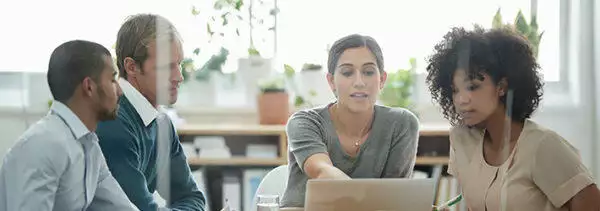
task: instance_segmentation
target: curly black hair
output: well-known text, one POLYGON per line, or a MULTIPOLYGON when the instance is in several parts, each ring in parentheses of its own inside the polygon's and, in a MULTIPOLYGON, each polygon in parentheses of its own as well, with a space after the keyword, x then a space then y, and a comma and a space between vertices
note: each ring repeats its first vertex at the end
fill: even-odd
MULTIPOLYGON (((501 79, 506 79, 508 90, 513 90, 512 113, 513 121, 523 122, 533 114, 542 99, 543 91, 543 82, 538 71, 540 67, 536 60, 529 42, 523 37, 510 28, 493 29, 488 30, 476 25, 473 30, 467 30, 461 27, 454 27, 444 36, 442 41, 435 45, 433 54, 427 58, 427 74, 426 81, 434 101, 440 105, 444 116, 453 125, 461 124, 460 118, 454 107, 452 86, 454 73, 458 68, 467 70, 471 79, 479 78, 484 74, 489 75, 493 82, 497 84, 501 79)), ((506 94, 499 100, 506 105, 506 94)))

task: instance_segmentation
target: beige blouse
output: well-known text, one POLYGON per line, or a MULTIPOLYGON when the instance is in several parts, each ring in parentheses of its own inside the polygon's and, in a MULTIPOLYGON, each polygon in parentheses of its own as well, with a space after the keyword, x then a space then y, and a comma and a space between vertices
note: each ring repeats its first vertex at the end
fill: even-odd
POLYGON ((508 160, 512 160, 512 166, 508 169, 509 161, 500 166, 490 166, 483 157, 483 140, 484 130, 470 129, 466 127, 456 127, 451 130, 450 137, 451 146, 448 173, 456 177, 462 187, 463 197, 471 211, 501 211, 501 198, 507 201, 505 211, 514 210, 541 210, 545 211, 566 210, 561 207, 581 190, 594 182, 590 172, 581 162, 577 150, 558 134, 541 126, 530 120, 526 120, 523 130, 508 160), (506 185, 504 197, 501 197, 501 188, 502 184, 506 185), (505 180, 503 177, 506 170, 505 180))

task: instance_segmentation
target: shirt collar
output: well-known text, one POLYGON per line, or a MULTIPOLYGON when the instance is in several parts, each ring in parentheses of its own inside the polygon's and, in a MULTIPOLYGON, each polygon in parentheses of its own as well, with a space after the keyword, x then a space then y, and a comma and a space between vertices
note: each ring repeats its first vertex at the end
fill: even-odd
POLYGON ((78 140, 91 132, 88 129, 72 110, 64 104, 58 101, 53 101, 52 103, 51 110, 63 119, 75 137, 78 140))
POLYGON ((122 78, 119 78, 119 84, 122 90, 123 94, 129 101, 137 112, 146 127, 158 116, 158 110, 154 107, 152 105, 143 95, 126 80, 122 78))

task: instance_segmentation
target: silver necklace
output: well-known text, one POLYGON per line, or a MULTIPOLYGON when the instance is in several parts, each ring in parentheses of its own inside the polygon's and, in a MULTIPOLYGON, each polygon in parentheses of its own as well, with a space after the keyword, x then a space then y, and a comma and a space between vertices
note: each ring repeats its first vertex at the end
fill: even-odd
MULTIPOLYGON (((368 133, 364 132, 367 131, 368 131, 369 126, 373 118, 372 116, 371 120, 367 121, 367 124, 361 129, 360 134, 358 139, 356 139, 353 145, 355 149, 355 153, 358 153, 360 149, 361 143, 361 142, 368 133)), ((337 108, 334 112, 335 118, 337 121, 339 123, 345 127, 345 124, 339 119, 339 115, 337 113, 337 108)))

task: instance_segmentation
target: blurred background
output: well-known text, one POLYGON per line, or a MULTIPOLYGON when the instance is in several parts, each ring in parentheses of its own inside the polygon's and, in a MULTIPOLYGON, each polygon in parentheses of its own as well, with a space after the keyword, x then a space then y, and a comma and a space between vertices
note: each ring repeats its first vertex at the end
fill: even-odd
MULTIPOLYGON (((238 186, 207 187, 213 195, 221 195, 228 190, 251 191, 250 186, 260 180, 266 170, 286 163, 285 134, 281 120, 264 114, 263 110, 291 113, 297 110, 325 104, 334 99, 326 80, 326 64, 328 48, 337 39, 352 33, 368 35, 376 39, 383 48, 388 81, 380 97, 380 104, 409 108, 418 115, 424 129, 434 131, 447 131, 448 124, 430 98, 425 82, 426 59, 433 47, 452 26, 472 27, 474 23, 489 28, 497 26, 493 22, 509 24, 525 20, 518 28, 526 36, 540 39, 534 45, 539 51, 538 58, 545 82, 545 93, 541 108, 533 116, 539 123, 556 131, 579 149, 583 162, 600 179, 600 143, 600 87, 596 83, 600 76, 600 37, 600 4, 593 0, 327 0, 118 0, 86 1, 66 0, 38 1, 28 0, 12 1, 0 2, 0 160, 22 132, 46 113, 51 96, 45 78, 50 52, 60 44, 71 39, 83 39, 97 42, 112 50, 113 56, 117 31, 127 16, 139 13, 152 13, 161 15, 172 21, 181 34, 186 59, 182 65, 185 80, 180 89, 178 103, 164 107, 176 123, 190 158, 190 165, 197 166, 204 177, 225 183, 239 180, 238 186), (275 101, 286 101, 287 108, 272 108, 275 101), (209 167, 214 167, 219 175, 213 177, 209 167), (257 175, 254 181, 242 175, 257 175)), ((239 208, 245 206, 241 192, 239 208)), ((218 204, 220 200, 211 199, 211 203, 218 204)), ((447 141, 435 142, 445 146, 447 141)))

